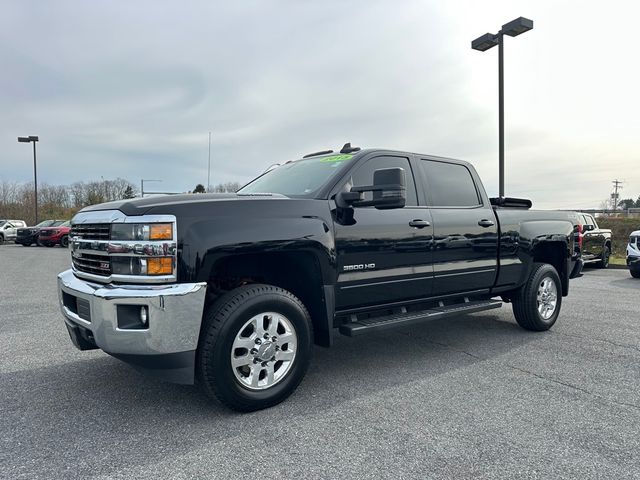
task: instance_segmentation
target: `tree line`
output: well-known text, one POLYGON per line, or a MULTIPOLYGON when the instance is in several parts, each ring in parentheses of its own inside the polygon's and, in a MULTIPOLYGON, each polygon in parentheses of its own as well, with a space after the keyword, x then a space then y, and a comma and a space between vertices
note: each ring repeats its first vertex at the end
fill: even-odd
POLYGON ((635 201, 631 198, 622 200, 618 203, 618 207, 623 208, 621 209, 627 210, 630 208, 640 208, 640 195, 635 201))
MULTIPOLYGON (((39 220, 48 219, 70 219, 78 211, 86 206, 111 201, 132 198, 139 196, 139 191, 134 184, 123 178, 117 178, 112 180, 86 181, 78 182, 68 185, 53 185, 45 183, 38 183, 38 214, 39 220)), ((23 220, 32 226, 35 222, 35 205, 34 186, 33 182, 23 183, 8 181, 0 181, 0 219, 10 219, 23 220)), ((242 186, 237 182, 228 182, 209 187, 211 192, 235 192, 242 186)))

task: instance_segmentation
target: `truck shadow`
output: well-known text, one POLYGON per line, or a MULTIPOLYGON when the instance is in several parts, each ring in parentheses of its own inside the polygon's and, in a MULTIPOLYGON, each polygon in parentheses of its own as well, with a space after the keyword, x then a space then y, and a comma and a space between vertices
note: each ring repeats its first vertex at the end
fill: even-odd
POLYGON ((161 460, 169 449, 174 456, 201 448, 203 439, 220 441, 251 430, 259 419, 260 423, 290 425, 292 417, 317 415, 340 404, 404 384, 426 379, 507 353, 541 337, 522 330, 505 316, 485 313, 435 321, 409 328, 373 334, 354 339, 339 336, 331 349, 316 348, 309 372, 297 392, 287 401, 271 409, 244 415, 232 412, 207 399, 197 387, 161 383, 144 376, 119 361, 101 353, 90 359, 54 366, 4 374, 0 378, 3 401, 0 405, 2 431, 7 445, 24 444, 14 461, 34 468, 33 476, 46 476, 59 469, 64 470, 67 457, 59 451, 92 451, 94 455, 84 456, 75 473, 81 476, 116 464, 118 470, 161 460), (132 451, 138 451, 134 457, 127 454, 132 451))

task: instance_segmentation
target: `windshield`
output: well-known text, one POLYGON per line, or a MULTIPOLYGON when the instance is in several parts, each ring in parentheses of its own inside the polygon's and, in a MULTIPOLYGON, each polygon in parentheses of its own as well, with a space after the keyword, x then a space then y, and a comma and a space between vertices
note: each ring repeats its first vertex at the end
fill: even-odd
POLYGON ((52 220, 46 220, 41 222, 34 226, 39 227, 46 227, 50 226, 55 222, 52 220))
POLYGON ((63 225, 66 222, 61 220, 56 220, 49 226, 55 227, 63 225))
POLYGON ((8 221, 0 221, 0 227, 4 226, 7 222, 8 221))
POLYGON ((282 194, 287 196, 310 197, 339 172, 349 163, 353 156, 349 154, 341 154, 337 155, 320 156, 289 162, 265 173, 238 191, 237 194, 274 193, 282 194))

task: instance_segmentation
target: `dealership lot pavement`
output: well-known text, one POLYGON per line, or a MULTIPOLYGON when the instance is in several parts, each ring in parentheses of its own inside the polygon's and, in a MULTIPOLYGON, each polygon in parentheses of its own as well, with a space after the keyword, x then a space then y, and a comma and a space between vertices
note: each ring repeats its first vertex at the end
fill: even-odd
POLYGON ((2 245, 0 253, 0 478, 294 478, 640 478, 640 280, 633 280, 625 270, 587 270, 585 276, 572 282, 572 294, 564 300, 561 317, 552 331, 540 334, 523 331, 513 321, 510 305, 497 310, 354 339, 339 336, 333 349, 317 348, 311 369, 298 391, 286 402, 269 410, 244 415, 233 413, 211 402, 194 387, 158 383, 99 351, 79 352, 71 345, 58 310, 55 274, 70 264, 67 250, 2 245))

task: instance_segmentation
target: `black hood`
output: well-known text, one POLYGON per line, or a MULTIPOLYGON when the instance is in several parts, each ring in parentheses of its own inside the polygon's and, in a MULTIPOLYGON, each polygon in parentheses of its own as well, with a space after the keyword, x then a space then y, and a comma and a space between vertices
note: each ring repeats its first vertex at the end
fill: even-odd
POLYGON ((163 195, 132 199, 114 201, 90 206, 83 208, 81 212, 105 210, 120 210, 127 216, 142 215, 151 209, 158 207, 191 204, 215 203, 225 201, 244 201, 272 199, 286 199, 286 196, 279 194, 246 194, 224 193, 217 194, 197 194, 163 195))

